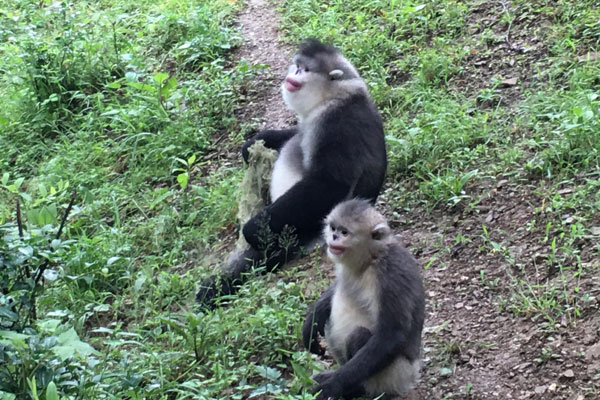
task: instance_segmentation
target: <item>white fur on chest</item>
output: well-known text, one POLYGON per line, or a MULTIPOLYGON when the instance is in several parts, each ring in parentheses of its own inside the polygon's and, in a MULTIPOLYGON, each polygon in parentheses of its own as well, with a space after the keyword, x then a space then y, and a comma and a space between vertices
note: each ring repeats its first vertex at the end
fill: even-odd
POLYGON ((302 158, 301 137, 298 133, 284 145, 273 167, 271 176, 270 189, 271 201, 273 202, 287 191, 298 182, 302 179, 304 171, 302 164, 302 158))
POLYGON ((339 271, 343 268, 336 266, 338 278, 336 284, 338 288, 335 293, 332 302, 331 318, 327 327, 326 338, 329 350, 339 363, 346 363, 348 356, 346 349, 348 336, 358 327, 365 327, 373 332, 379 311, 377 301, 378 297, 375 270, 366 270, 360 278, 353 277, 350 284, 344 276, 345 271, 339 271))
POLYGON ((293 137, 284 145, 273 167, 270 189, 272 203, 303 178, 305 171, 310 168, 313 155, 318 144, 317 131, 316 126, 318 126, 320 117, 329 106, 325 104, 310 112, 307 118, 300 123, 298 134, 293 137))
MULTIPOLYGON (((319 133, 316 128, 320 125, 320 121, 327 110, 332 107, 332 102, 328 102, 314 109, 302 122, 300 126, 301 141, 302 155, 303 155, 302 162, 304 168, 309 169, 315 152, 318 145, 319 133)), ((321 132, 321 134, 326 134, 326 132, 321 132)))

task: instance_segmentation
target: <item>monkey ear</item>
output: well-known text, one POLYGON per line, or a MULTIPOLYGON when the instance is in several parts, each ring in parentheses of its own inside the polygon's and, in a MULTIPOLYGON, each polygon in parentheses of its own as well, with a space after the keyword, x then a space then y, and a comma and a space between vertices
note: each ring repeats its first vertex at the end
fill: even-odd
POLYGON ((343 71, 338 69, 335 69, 331 71, 330 70, 329 75, 333 80, 338 79, 342 77, 344 73, 343 71))
POLYGON ((390 228, 384 223, 378 223, 372 230, 371 234, 373 239, 376 240, 381 240, 388 236, 390 233, 390 228))

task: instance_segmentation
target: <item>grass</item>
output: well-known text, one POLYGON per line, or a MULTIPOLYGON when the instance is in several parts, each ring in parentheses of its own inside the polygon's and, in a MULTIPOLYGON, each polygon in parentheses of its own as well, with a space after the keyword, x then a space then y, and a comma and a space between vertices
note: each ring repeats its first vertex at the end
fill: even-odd
POLYGON ((239 168, 215 168, 207 158, 222 135, 245 129, 246 121, 237 121, 233 113, 255 69, 244 62, 232 63, 230 55, 241 39, 232 24, 239 2, 145 1, 132 6, 111 0, 102 7, 94 3, 42 3, 22 0, 0 11, 3 65, 1 87, 3 109, 0 113, 1 178, 0 223, 6 236, 2 243, 3 291, 1 306, 0 393, 5 398, 50 398, 53 384, 62 398, 215 398, 232 384, 247 390, 288 393, 287 378, 275 377, 277 368, 294 365, 301 372, 313 363, 304 353, 291 353, 305 309, 300 283, 275 281, 266 290, 262 282, 246 289, 234 307, 207 314, 192 309, 195 284, 210 263, 204 259, 235 224, 237 186, 241 177, 239 168), (74 196, 75 203, 61 237, 57 232, 68 201, 74 196), (23 238, 15 222, 17 201, 21 209, 23 238), (35 303, 25 302, 27 289, 38 294, 35 303), (59 339, 74 328, 80 333, 66 342, 59 339), (46 282, 27 280, 39 272, 46 282), (271 385, 256 384, 264 375, 271 385), (250 296, 262 296, 260 306, 250 296))
MULTIPOLYGON (((140 1, 134 6, 114 0, 52 3, 18 0, 0 9, 0 149, 0 238, 2 290, 0 304, 0 398, 53 399, 53 384, 61 398, 255 398, 308 399, 309 376, 321 367, 299 346, 299 329, 307 306, 327 284, 327 274, 310 275, 303 264, 252 281, 223 308, 206 314, 193 307, 195 284, 222 257, 222 241, 234 235, 237 187, 242 169, 218 161, 224 150, 232 153, 249 125, 236 119, 235 109, 242 106, 257 67, 233 61, 231 50, 241 42, 233 21, 242 4, 236 1, 140 1), (69 217, 60 236, 57 232, 68 209, 69 217), (22 236, 17 221, 17 202, 20 208, 22 236)), ((390 166, 383 201, 392 216, 443 213, 459 218, 479 216, 482 203, 500 182, 532 204, 533 213, 523 225, 478 226, 450 238, 453 245, 474 246, 491 261, 481 272, 481 289, 489 291, 501 308, 554 329, 564 316, 573 325, 591 312, 596 291, 588 279, 598 272, 600 190, 600 61, 578 59, 600 46, 600 15, 594 1, 511 2, 510 7, 453 1, 336 1, 294 0, 280 3, 286 40, 315 36, 336 44, 359 69, 385 119, 390 166), (525 238, 538 255, 516 253, 514 243, 525 238), (519 91, 501 86, 510 73, 519 74, 519 91), (514 44, 526 43, 524 50, 502 53, 507 37, 514 44)), ((425 268, 448 268, 452 251, 442 237, 425 268)), ((305 264, 319 265, 317 255, 305 264)), ((450 358, 434 356, 450 366, 450 358)))

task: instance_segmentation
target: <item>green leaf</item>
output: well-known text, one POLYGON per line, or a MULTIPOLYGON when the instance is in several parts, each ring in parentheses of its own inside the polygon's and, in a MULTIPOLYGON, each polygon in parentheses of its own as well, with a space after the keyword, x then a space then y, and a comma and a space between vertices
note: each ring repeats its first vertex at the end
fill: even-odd
POLYGON ((183 173, 182 173, 177 176, 177 180, 182 189, 185 189, 187 186, 189 177, 187 172, 183 173))
POLYGON ((44 184, 42 183, 41 182, 38 186, 38 190, 40 194, 40 196, 45 197, 47 196, 47 191, 44 184))
POLYGON ((118 80, 108 84, 107 87, 113 89, 120 89, 122 86, 120 80, 118 80))
POLYGON ((48 385, 46 389, 46 400, 59 400, 58 392, 57 391, 56 385, 52 380, 48 385))
POLYGON ((57 211, 55 205, 50 205, 48 206, 43 206, 39 212, 40 226, 46 226, 44 225, 54 224, 57 211))
POLYGON ((117 261, 121 259, 121 257, 117 256, 113 256, 108 259, 106 264, 107 266, 111 266, 113 264, 117 261))
POLYGON ((193 165, 196 159, 196 155, 194 153, 193 155, 189 157, 187 161, 188 167, 193 165))
POLYGON ((281 372, 275 368, 271 368, 267 366, 261 366, 256 366, 256 370, 259 375, 267 379, 273 380, 276 381, 281 377, 281 372))
POLYGON ((2 177, 1 181, 2 185, 7 185, 9 177, 10 176, 9 173, 5 172, 2 176, 2 177))
POLYGON ((170 96, 177 85, 177 81, 174 77, 170 77, 160 90, 160 94, 162 98, 167 98, 170 96))
POLYGON ((0 318, 4 318, 10 321, 17 321, 18 319, 18 314, 5 307, 0 307, 0 318))
POLYGON ((42 321, 38 323, 39 326, 42 331, 50 334, 54 334, 59 326, 61 325, 61 320, 57 319, 47 319, 49 320, 42 321))
POLYGON ((154 86, 142 83, 136 82, 128 82, 128 85, 137 89, 139 89, 145 91, 149 93, 154 94, 156 93, 156 89, 154 86))
POLYGON ((112 109, 107 111, 106 111, 101 114, 101 116, 108 116, 117 115, 121 113, 121 110, 117 109, 112 109))
POLYGON ((19 333, 12 331, 4 331, 0 330, 0 343, 2 343, 16 346, 18 345, 23 348, 27 348, 25 341, 31 337, 31 335, 27 335, 19 333))
POLYGON ((168 73, 160 72, 155 74, 154 74, 153 78, 155 82, 156 82, 160 84, 161 83, 167 79, 169 75, 168 73))
POLYGON ((0 392, 0 400, 15 400, 16 398, 17 397, 13 394, 1 391, 0 392))
POLYGON ((26 214, 28 221, 34 224, 39 227, 40 227, 44 226, 41 223, 39 215, 39 210, 35 209, 31 209, 26 212, 26 214))
POLYGON ((27 202, 31 202, 32 198, 29 194, 25 192, 21 192, 20 194, 21 198, 22 198, 27 202))
POLYGON ((138 78, 138 74, 137 74, 134 72, 130 71, 125 74, 125 77, 128 83, 131 82, 137 82, 138 78))
POLYGON ((24 255, 28 258, 32 257, 33 253, 33 248, 30 246, 27 246, 23 247, 19 247, 18 250, 20 253, 24 255))
POLYGON ((137 278, 134 284, 134 292, 139 293, 141 290, 146 280, 146 277, 144 276, 140 276, 142 277, 137 278))
POLYGON ((62 345, 53 347, 52 350, 56 356, 57 356, 63 361, 73 357, 76 353, 84 357, 93 354, 98 354, 98 352, 90 345, 80 340, 74 328, 70 328, 68 331, 64 332, 58 336, 57 341, 62 345))
POLYGON ((16 179, 13 185, 14 185, 15 189, 19 189, 19 188, 22 184, 24 182, 24 178, 22 177, 17 179, 16 179))
POLYGON ((62 360, 60 361, 65 361, 70 358, 74 357, 75 353, 75 348, 71 346, 65 346, 59 345, 61 346, 56 346, 51 349, 54 354, 62 360))
POLYGON ((273 394, 277 394, 282 392, 284 388, 269 383, 256 388, 249 396, 249 398, 253 398, 255 397, 262 396, 268 393, 273 394))

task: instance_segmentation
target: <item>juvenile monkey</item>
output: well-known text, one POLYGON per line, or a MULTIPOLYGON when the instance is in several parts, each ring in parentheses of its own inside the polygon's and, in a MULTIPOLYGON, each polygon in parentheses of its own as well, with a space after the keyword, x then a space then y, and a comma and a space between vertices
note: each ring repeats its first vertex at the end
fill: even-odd
POLYGON ((320 373, 314 377, 318 384, 313 392, 320 392, 317 399, 361 397, 365 395, 374 396, 381 394, 394 395, 406 392, 414 386, 419 376, 420 364, 421 335, 424 321, 424 291, 419 266, 413 257, 400 245, 388 226, 386 220, 368 201, 355 199, 343 202, 336 206, 326 218, 324 233, 328 248, 328 256, 335 264, 336 281, 309 310, 302 329, 304 346, 314 353, 323 354, 324 350, 318 342, 317 333, 325 337, 328 350, 340 365, 340 369, 320 373))

